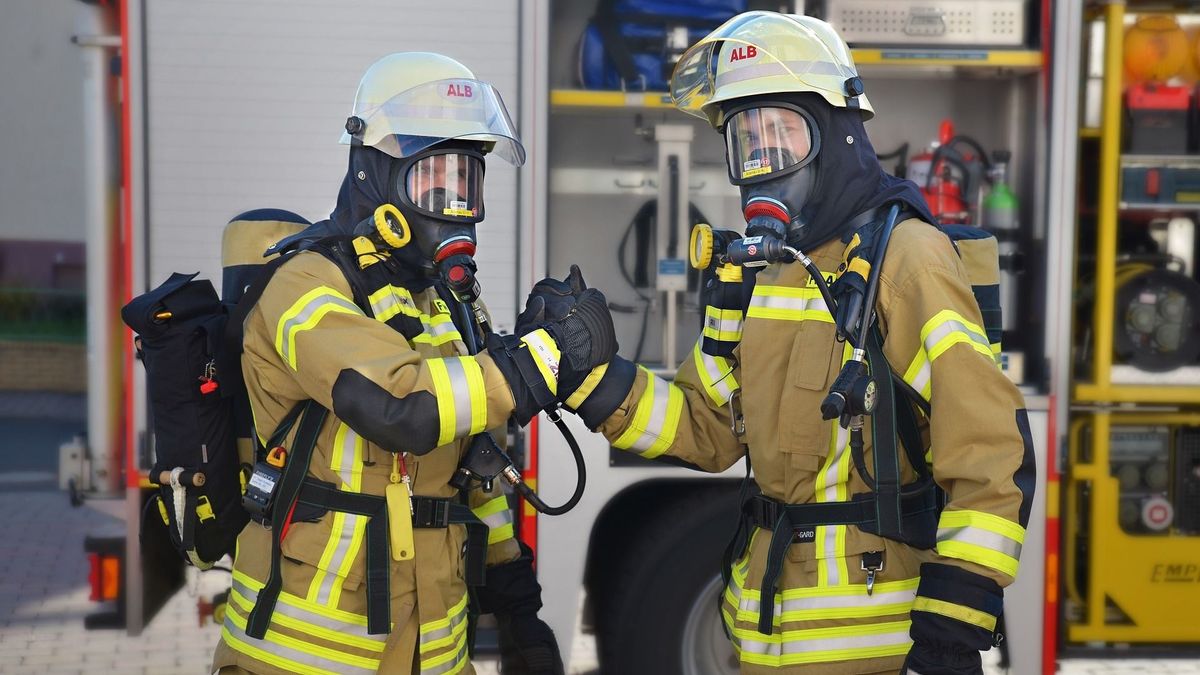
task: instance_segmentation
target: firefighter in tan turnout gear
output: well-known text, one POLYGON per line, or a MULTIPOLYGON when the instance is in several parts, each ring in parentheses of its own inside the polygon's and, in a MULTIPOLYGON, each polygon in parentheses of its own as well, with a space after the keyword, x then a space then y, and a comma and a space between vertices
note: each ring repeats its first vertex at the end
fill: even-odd
MULTIPOLYGON (((619 448, 649 458, 668 458, 719 473, 748 455, 760 493, 746 501, 720 608, 744 673, 981 673, 979 652, 994 645, 1004 588, 1015 578, 1033 493, 1033 453, 1022 397, 997 367, 998 333, 989 338, 963 259, 948 236, 936 226, 915 186, 883 173, 862 124, 873 115, 847 46, 828 24, 806 17, 752 11, 732 19, 685 53, 674 73, 671 93, 679 109, 705 117, 725 139, 731 182, 740 188, 748 226, 745 239, 730 241, 716 283, 741 301, 708 306, 703 336, 671 382, 618 357, 559 398, 619 448), (868 280, 866 300, 851 279, 868 280), (869 267, 885 249, 881 270, 869 267)), ((698 243, 694 258, 710 255, 710 241, 698 243)))
POLYGON ((498 615, 506 672, 562 673, 553 635, 535 614, 542 603, 529 556, 517 543, 505 495, 473 490, 466 506, 449 482, 470 439, 489 430, 502 439, 510 415, 523 425, 537 412, 530 387, 555 388, 557 374, 586 373, 616 352, 611 326, 589 326, 575 318, 531 327, 500 350, 474 351, 487 337, 442 281, 443 262, 452 258, 473 268, 476 225, 484 218, 483 187, 485 153, 520 166, 525 154, 498 93, 456 61, 434 53, 402 53, 379 60, 363 76, 342 142, 350 146, 349 168, 331 217, 271 248, 289 251, 245 321, 243 369, 259 440, 290 466, 312 453, 289 500, 286 467, 277 487, 268 528, 251 523, 239 537, 231 599, 213 668, 222 672, 376 673, 468 673, 468 585, 479 582, 486 556, 488 583, 477 591, 481 611, 498 615), (598 357, 579 357, 590 348, 608 350, 598 357))

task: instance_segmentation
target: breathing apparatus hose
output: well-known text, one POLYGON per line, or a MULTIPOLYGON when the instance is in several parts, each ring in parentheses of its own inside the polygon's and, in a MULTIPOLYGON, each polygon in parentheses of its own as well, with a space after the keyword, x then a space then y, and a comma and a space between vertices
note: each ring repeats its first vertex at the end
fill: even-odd
MULTIPOLYGON (((574 492, 564 504, 554 507, 547 505, 525 481, 509 457, 486 431, 472 438, 467 451, 460 461, 459 465, 450 483, 461 489, 468 487, 470 482, 477 480, 489 488, 496 475, 501 477, 538 512, 553 516, 565 514, 575 507, 582 497, 586 483, 586 467, 584 458, 577 441, 556 410, 547 410, 547 415, 567 441, 576 464, 577 482, 574 492)), ((469 355, 479 353, 479 345, 476 339, 474 317, 483 322, 486 315, 478 303, 479 286, 475 278, 473 261, 457 256, 450 256, 438 261, 441 278, 452 296, 464 328, 464 339, 469 355)), ((488 327, 484 324, 482 328, 486 331, 488 327)))
POLYGON ((865 315, 861 320, 857 345, 865 345, 869 329, 872 324, 871 316, 874 311, 875 303, 878 295, 879 279, 883 265, 885 255, 901 209, 899 203, 894 203, 889 207, 877 246, 877 251, 868 278, 864 303, 862 309, 865 315))

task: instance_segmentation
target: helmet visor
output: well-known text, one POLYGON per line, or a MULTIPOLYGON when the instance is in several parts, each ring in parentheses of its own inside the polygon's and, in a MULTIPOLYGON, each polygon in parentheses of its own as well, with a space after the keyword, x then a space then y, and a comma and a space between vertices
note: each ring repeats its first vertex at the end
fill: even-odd
POLYGON ((353 114, 364 122, 363 129, 353 136, 345 132, 340 142, 350 145, 355 137, 364 145, 374 147, 396 158, 410 157, 438 143, 454 139, 484 142, 489 151, 517 167, 524 163, 525 153, 514 125, 498 92, 488 83, 470 79, 448 79, 431 82, 406 90, 384 101, 357 100, 353 114))
POLYGON ((478 220, 482 213, 483 185, 483 162, 478 156, 454 153, 442 153, 420 158, 410 167, 403 178, 405 194, 412 205, 437 217, 452 217, 478 220))
POLYGON ((736 112, 728 119, 724 131, 729 172, 732 181, 736 183, 756 182, 807 162, 812 154, 813 144, 813 133, 807 117, 796 110, 780 107, 755 107, 736 112))

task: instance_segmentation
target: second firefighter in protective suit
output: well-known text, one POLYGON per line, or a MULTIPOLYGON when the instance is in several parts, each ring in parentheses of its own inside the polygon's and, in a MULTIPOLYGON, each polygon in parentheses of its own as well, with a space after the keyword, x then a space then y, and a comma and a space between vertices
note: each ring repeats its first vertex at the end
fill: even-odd
POLYGON ((438 54, 404 53, 383 58, 363 76, 342 143, 349 145, 349 166, 332 217, 274 246, 286 255, 245 321, 243 371, 260 443, 284 447, 289 464, 312 448, 292 510, 275 506, 269 529, 250 523, 239 537, 230 602, 213 670, 264 673, 420 673, 429 675, 473 672, 468 653, 469 582, 477 581, 486 555, 488 584, 479 590, 480 610, 498 615, 505 669, 510 672, 562 673, 554 637, 536 615, 541 599, 529 559, 516 542, 505 496, 471 490, 468 507, 449 483, 472 436, 504 430, 510 415, 523 425, 536 413, 530 387, 554 389, 558 374, 585 373, 616 351, 610 325, 588 325, 576 317, 532 327, 499 350, 476 351, 487 337, 443 282, 441 264, 450 258, 471 266, 476 226, 483 218, 484 153, 520 165, 525 154, 498 93, 461 64, 438 54))
MULTIPOLYGON (((672 382, 618 357, 594 371, 578 386, 560 386, 559 399, 619 448, 649 459, 670 458, 708 472, 721 472, 748 455, 761 494, 743 505, 744 536, 734 547, 721 609, 744 673, 908 673, 926 675, 981 673, 979 652, 993 646, 1005 588, 1015 577, 1033 495, 1034 467, 1029 428, 1021 395, 1000 371, 962 260, 951 241, 936 225, 914 184, 887 175, 879 165, 862 123, 874 115, 846 45, 828 24, 809 18, 754 11, 732 19, 683 55, 672 80, 672 95, 680 109, 702 115, 725 138, 731 182, 739 187, 749 228, 742 248, 759 266, 731 273, 745 275, 743 302, 707 310, 704 333, 672 382), (823 292, 807 267, 790 257, 762 260, 762 251, 791 247, 808 255, 830 283, 855 269, 854 249, 867 243, 856 234, 876 231, 893 206, 900 213, 878 275, 877 324, 882 354, 868 359, 871 368, 888 368, 913 398, 898 398, 918 427, 897 456, 899 484, 912 489, 929 473, 941 492, 908 490, 891 494, 903 535, 880 536, 888 506, 854 465, 882 466, 874 452, 883 440, 900 450, 888 410, 844 424, 822 415, 822 405, 847 361, 864 357, 842 340, 823 292)), ((530 298, 529 324, 554 315, 550 280, 530 298)))

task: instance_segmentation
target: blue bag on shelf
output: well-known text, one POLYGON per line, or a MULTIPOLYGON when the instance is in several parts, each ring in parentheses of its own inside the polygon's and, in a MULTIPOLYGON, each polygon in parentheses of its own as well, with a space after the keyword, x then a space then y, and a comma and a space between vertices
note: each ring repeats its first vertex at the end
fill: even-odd
POLYGON ((597 10, 580 39, 579 54, 579 80, 582 87, 588 89, 647 91, 665 91, 674 64, 686 49, 731 17, 746 10, 746 0, 600 0, 597 10))

